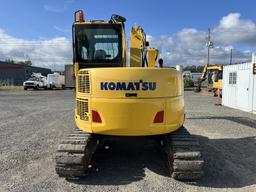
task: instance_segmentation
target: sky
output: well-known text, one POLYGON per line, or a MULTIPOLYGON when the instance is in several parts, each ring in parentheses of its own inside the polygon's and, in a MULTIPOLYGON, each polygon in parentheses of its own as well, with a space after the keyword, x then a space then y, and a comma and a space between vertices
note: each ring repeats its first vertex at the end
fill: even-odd
POLYGON ((12 59, 19 61, 30 59, 35 66, 49 67, 55 70, 62 70, 64 65, 72 63, 71 28, 76 10, 82 9, 85 13, 86 20, 93 20, 98 19, 105 20, 109 20, 112 14, 119 14, 127 18, 126 26, 127 36, 131 27, 136 23, 142 27, 146 33, 151 46, 159 49, 164 60, 164 65, 173 65, 177 64, 190 65, 204 65, 207 60, 207 56, 206 37, 208 28, 212 30, 212 39, 214 46, 211 50, 211 63, 229 63, 230 57, 230 50, 233 49, 233 62, 242 62, 249 61, 251 57, 251 52, 256 51, 255 47, 256 43, 256 13, 255 11, 256 1, 252 0, 160 0, 157 1, 133 0, 68 0, 0 0, 1 4, 0 9, 0 60, 12 59))

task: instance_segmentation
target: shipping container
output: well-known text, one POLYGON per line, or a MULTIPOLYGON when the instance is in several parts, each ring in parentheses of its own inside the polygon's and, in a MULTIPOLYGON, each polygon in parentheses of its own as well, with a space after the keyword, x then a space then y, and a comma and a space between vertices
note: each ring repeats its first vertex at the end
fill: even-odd
POLYGON ((251 112, 256 113, 256 75, 253 70, 255 66, 256 56, 254 53, 252 56, 252 60, 251 62, 232 65, 228 65, 224 66, 223 71, 223 80, 222 101, 222 105, 241 110, 248 112, 251 112))

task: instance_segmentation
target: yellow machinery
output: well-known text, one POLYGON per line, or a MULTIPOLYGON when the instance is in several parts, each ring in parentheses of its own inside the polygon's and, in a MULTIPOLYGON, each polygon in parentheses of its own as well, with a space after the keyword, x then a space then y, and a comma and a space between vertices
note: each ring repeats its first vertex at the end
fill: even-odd
POLYGON ((201 86, 202 82, 208 79, 208 91, 213 91, 214 93, 214 97, 217 93, 218 88, 219 89, 222 90, 222 79, 223 69, 223 65, 217 64, 206 64, 204 68, 200 78, 198 82, 198 86, 197 86, 195 91, 198 92, 202 91, 201 90, 201 86))
POLYGON ((162 61, 159 57, 159 51, 154 48, 148 48, 148 43, 146 40, 146 35, 141 27, 136 26, 131 29, 130 44, 130 68, 126 60, 126 40, 124 26, 125 18, 114 14, 109 21, 84 21, 84 16, 82 10, 75 13, 75 22, 73 26, 73 48, 74 64, 76 79, 76 100, 75 121, 77 126, 70 135, 59 144, 56 160, 56 171, 60 176, 67 177, 78 177, 87 175, 92 163, 92 156, 99 147, 103 145, 105 139, 111 136, 117 137, 121 139, 125 136, 158 136, 161 140, 162 145, 168 156, 171 174, 174 178, 182 180, 192 180, 200 178, 202 174, 202 167, 203 161, 199 149, 199 145, 196 139, 183 127, 184 119, 183 81, 180 73, 174 69, 166 68, 162 68, 162 61), (160 67, 156 67, 158 59, 160 67))

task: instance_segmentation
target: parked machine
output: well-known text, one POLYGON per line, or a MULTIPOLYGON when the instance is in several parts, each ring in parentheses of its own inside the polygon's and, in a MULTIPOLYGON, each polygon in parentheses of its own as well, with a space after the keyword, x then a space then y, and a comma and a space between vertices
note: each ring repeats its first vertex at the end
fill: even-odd
POLYGON ((29 79, 23 83, 24 90, 26 90, 30 88, 35 89, 37 90, 41 88, 46 89, 47 89, 47 78, 44 76, 40 74, 42 73, 33 73, 29 79))
POLYGON ((58 73, 54 72, 56 73, 50 74, 48 74, 47 77, 47 88, 50 89, 61 89, 59 88, 63 89, 65 86, 65 84, 64 75, 62 75, 58 73))
POLYGON ((199 78, 197 86, 195 90, 195 92, 199 92, 201 91, 202 81, 203 83, 206 79, 208 80, 207 85, 208 91, 212 91, 214 94, 214 96, 217 96, 217 90, 220 89, 220 94, 222 91, 222 79, 223 69, 223 65, 217 64, 211 64, 213 65, 206 64, 200 78, 199 78))
POLYGON ((76 102, 75 117, 76 127, 71 134, 70 134, 60 142, 56 156, 56 171, 59 176, 68 178, 86 176, 93 164, 92 158, 95 152, 99 147, 103 146, 105 141, 109 139, 121 139, 132 136, 155 136, 151 139, 157 138, 162 142, 158 142, 163 148, 167 155, 169 170, 173 178, 181 180, 192 180, 199 179, 202 175, 202 166, 204 161, 201 156, 199 143, 196 138, 189 133, 183 126, 185 117, 184 112, 183 83, 181 73, 174 69, 168 68, 163 68, 163 60, 159 58, 159 53, 157 49, 153 48, 148 48, 148 44, 145 33, 141 27, 135 26, 131 29, 130 40, 130 63, 128 64, 126 60, 127 51, 126 46, 126 39, 124 27, 125 18, 114 14, 109 21, 85 21, 83 12, 79 11, 75 13, 75 22, 73 25, 73 46, 74 68, 76 79, 76 102))

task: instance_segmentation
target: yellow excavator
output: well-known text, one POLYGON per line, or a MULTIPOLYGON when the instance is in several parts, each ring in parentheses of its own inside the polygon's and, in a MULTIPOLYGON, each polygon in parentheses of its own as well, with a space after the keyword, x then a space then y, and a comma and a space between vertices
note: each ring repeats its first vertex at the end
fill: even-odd
POLYGON ((76 107, 74 117, 76 125, 72 133, 66 136, 59 144, 56 156, 56 171, 59 176, 67 178, 80 177, 87 176, 93 164, 93 157, 95 153, 100 147, 104 146, 104 142, 108 139, 120 139, 133 136, 140 137, 146 136, 161 139, 159 143, 167 154, 168 159, 169 171, 172 177, 179 180, 195 180, 200 178, 203 172, 202 167, 204 162, 201 156, 199 143, 196 137, 190 134, 183 126, 185 117, 184 112, 183 82, 181 74, 174 69, 163 67, 163 60, 159 58, 159 51, 154 48, 148 48, 149 44, 146 40, 146 35, 142 28, 138 26, 132 27, 130 35, 130 62, 127 64, 126 55, 127 55, 125 30, 124 24, 126 19, 118 15, 113 15, 109 21, 94 20, 90 21, 85 21, 84 13, 80 10, 75 13, 75 21, 73 25, 73 50, 74 68, 76 79, 76 107))
POLYGON ((198 81, 198 83, 196 87, 195 92, 200 92, 201 90, 202 83, 206 80, 208 80, 207 85, 208 91, 214 93, 214 96, 217 96, 217 90, 220 89, 220 94, 222 91, 222 83, 223 69, 223 65, 219 64, 206 64, 204 67, 203 71, 198 81))

